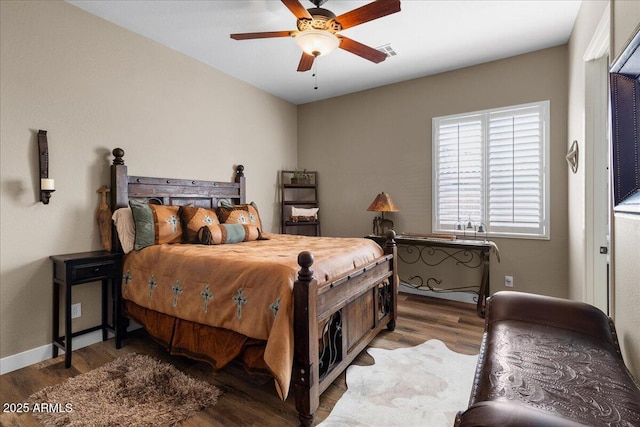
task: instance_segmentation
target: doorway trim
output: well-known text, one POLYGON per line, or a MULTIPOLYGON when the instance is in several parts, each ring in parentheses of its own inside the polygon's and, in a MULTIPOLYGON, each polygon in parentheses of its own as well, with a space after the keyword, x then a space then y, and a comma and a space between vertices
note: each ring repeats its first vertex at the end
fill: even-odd
POLYGON ((610 241, 612 220, 609 187, 609 140, 610 136, 609 121, 609 87, 610 17, 610 6, 607 5, 584 55, 585 67, 585 145, 584 149, 585 207, 585 301, 612 315, 612 296, 613 284, 609 268, 612 257, 612 245, 610 241), (600 248, 606 248, 607 254, 601 254, 600 248))

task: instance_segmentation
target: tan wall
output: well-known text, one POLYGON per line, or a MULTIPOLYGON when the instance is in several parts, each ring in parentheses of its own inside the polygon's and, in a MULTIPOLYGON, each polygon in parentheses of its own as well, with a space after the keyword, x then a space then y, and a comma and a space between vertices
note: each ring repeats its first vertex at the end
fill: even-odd
POLYGON ((319 171, 319 188, 324 235, 359 236, 370 233, 374 213, 365 210, 380 191, 389 192, 401 211, 387 216, 394 221, 397 232, 427 232, 431 231, 432 195, 431 121, 432 117, 549 99, 551 111, 551 240, 497 239, 502 260, 501 264, 492 261, 491 272, 492 292, 504 288, 504 275, 513 275, 516 290, 564 297, 568 296, 567 279, 567 166, 565 161, 567 134, 567 46, 561 46, 494 62, 400 83, 341 97, 298 106, 298 166, 319 171))
MULTIPOLYGON (((116 147, 124 147, 126 160, 131 174, 221 180, 232 180, 235 164, 243 163, 246 168, 248 198, 256 201, 267 229, 278 230, 276 178, 278 169, 295 167, 297 158, 296 107, 194 60, 60 1, 3 1, 1 7, 1 64, 0 145, 1 155, 0 358, 51 343, 52 293, 50 255, 99 249, 99 242, 95 214, 99 199, 96 190, 109 181, 110 150, 116 147), (57 188, 48 206, 38 202, 38 161, 35 134, 39 128, 49 131, 50 175, 55 179, 57 188)), ((98 320, 98 294, 93 284, 77 287, 78 298, 83 304, 83 323, 98 320)))

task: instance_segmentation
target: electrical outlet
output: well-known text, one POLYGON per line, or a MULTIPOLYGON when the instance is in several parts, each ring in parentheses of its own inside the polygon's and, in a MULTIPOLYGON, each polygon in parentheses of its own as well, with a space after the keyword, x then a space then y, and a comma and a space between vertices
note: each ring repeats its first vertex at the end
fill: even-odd
POLYGON ((81 303, 71 304, 71 318, 73 319, 81 317, 82 313, 81 307, 81 303))
POLYGON ((514 285, 514 281, 513 276, 505 276, 505 286, 508 287, 513 287, 514 285))

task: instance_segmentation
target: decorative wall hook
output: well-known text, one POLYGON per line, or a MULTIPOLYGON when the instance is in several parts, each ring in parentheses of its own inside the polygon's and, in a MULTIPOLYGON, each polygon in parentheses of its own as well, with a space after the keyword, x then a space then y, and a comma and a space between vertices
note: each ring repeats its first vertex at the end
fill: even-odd
POLYGON ((571 146, 569 151, 566 156, 566 159, 570 166, 573 173, 576 173, 578 169, 579 153, 578 143, 577 140, 574 140, 571 146))
POLYGON ((47 134, 47 130, 38 130, 38 137, 39 158, 40 180, 40 200, 44 204, 48 204, 51 197, 51 193, 55 191, 55 186, 54 179, 50 178, 48 170, 49 160, 47 134))

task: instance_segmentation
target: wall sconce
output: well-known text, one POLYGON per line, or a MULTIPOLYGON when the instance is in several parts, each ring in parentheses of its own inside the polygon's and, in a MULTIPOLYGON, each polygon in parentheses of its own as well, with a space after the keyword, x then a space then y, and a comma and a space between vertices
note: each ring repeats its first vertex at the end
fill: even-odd
POLYGON ((49 156, 48 151, 47 130, 38 130, 38 137, 39 158, 40 180, 40 201, 44 204, 48 204, 51 196, 51 193, 55 191, 54 179, 48 177, 49 156))
POLYGON ((573 173, 577 173, 578 167, 579 155, 579 151, 578 144, 577 140, 574 140, 566 156, 566 159, 570 166, 573 173))
POLYGON ((394 204, 389 195, 383 192, 378 194, 367 210, 370 211, 381 212, 381 217, 375 217, 373 221, 373 235, 383 235, 388 230, 393 230, 393 221, 384 218, 384 212, 398 212, 399 210, 395 204, 394 204))

